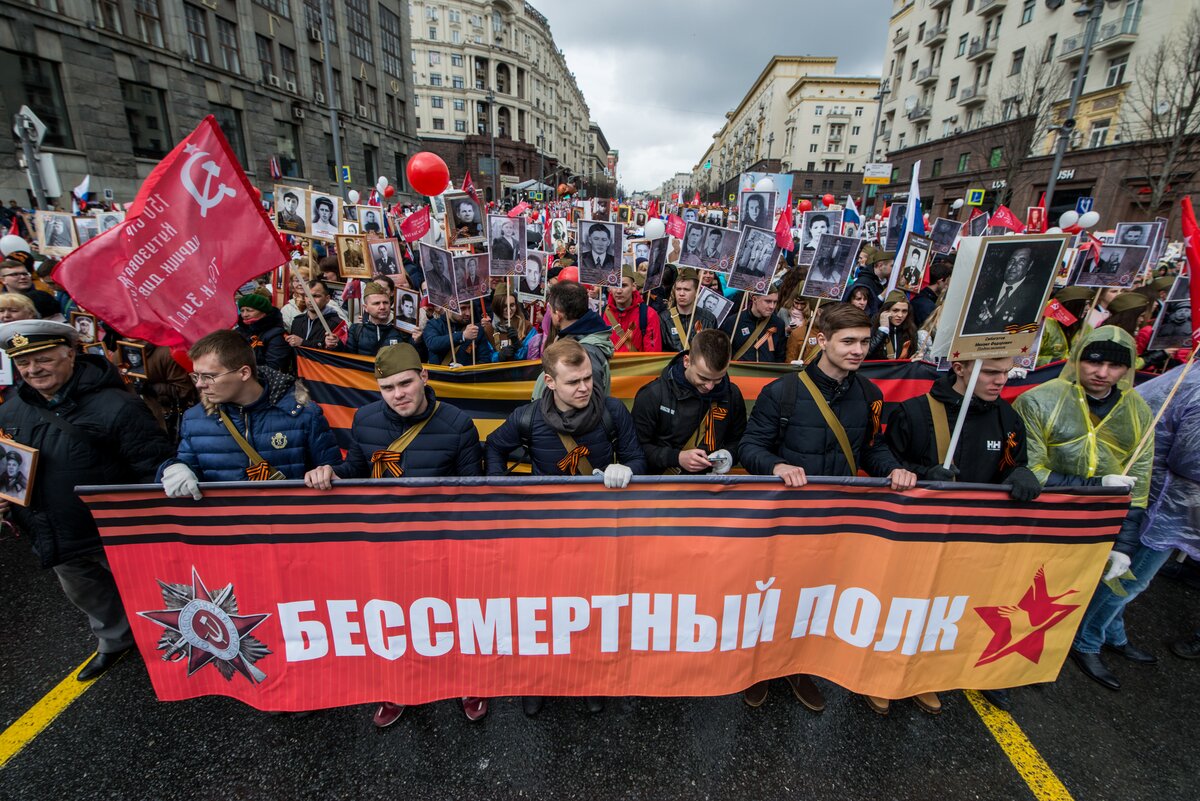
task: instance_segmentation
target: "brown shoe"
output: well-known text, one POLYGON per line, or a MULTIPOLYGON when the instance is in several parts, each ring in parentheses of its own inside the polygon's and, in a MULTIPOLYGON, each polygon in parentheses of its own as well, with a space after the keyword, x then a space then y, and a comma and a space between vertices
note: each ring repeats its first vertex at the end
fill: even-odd
POLYGON ((826 704, 823 694, 808 675, 802 674, 796 674, 785 677, 795 696, 806 708, 817 713, 824 711, 826 704))
POLYGON ((743 693, 743 699, 746 704, 753 708, 758 708, 764 703, 768 695, 768 681, 761 681, 746 689, 743 693))
POLYGON ((888 715, 890 708, 890 700, 885 698, 863 695, 862 697, 872 711, 882 716, 888 715))
POLYGON ((942 705, 937 693, 931 692, 915 695, 912 700, 920 710, 931 715, 939 715, 942 711, 942 705))

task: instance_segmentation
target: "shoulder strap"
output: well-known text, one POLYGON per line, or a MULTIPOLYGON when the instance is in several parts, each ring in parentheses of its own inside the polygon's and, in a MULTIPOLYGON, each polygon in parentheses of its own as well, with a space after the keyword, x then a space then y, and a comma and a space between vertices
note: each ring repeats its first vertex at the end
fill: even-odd
MULTIPOLYGON (((614 345, 614 351, 618 351, 622 347, 631 339, 632 332, 624 329, 618 320, 614 318, 611 307, 606 307, 605 312, 604 319, 612 327, 618 338, 614 345)), ((637 350, 630 344, 631 350, 637 350)))
POLYGON ((41 406, 29 404, 46 422, 64 432, 69 436, 82 441, 93 447, 100 448, 108 447, 109 441, 97 433, 91 432, 77 426, 49 410, 41 406))
POLYGON ((686 351, 689 347, 689 332, 683 324, 676 305, 670 308, 670 317, 676 331, 681 344, 681 349, 686 351))
MULTIPOLYGON (((648 322, 648 304, 644 300, 639 306, 639 328, 644 339, 646 335, 648 322)), ((643 350, 645 347, 645 343, 643 339, 643 350)))
POLYGON ((579 445, 571 435, 558 432, 559 438, 567 454, 557 464, 558 468, 567 474, 573 476, 580 475, 591 476, 593 468, 588 459, 588 446, 579 445))
POLYGON ((935 442, 937 454, 937 464, 944 465, 950 441, 950 432, 946 410, 944 404, 934 398, 929 394, 925 395, 932 417, 935 442))
POLYGON ((372 471, 372 478, 383 478, 385 471, 395 477, 403 477, 403 469, 401 465, 402 456, 406 449, 410 446, 426 425, 437 414, 441 404, 437 401, 431 413, 417 424, 411 426, 385 449, 374 453, 371 457, 372 471))
POLYGON ((798 374, 800 381, 805 387, 822 415, 827 425, 831 429, 841 448, 850 468, 851 476, 857 475, 857 463, 845 429, 832 410, 807 372, 803 371, 798 374))
POLYGON ((785 378, 782 384, 782 389, 783 393, 780 400, 780 413, 778 433, 778 440, 782 442, 792 414, 793 414, 797 395, 797 391, 798 381, 792 381, 785 378))
POLYGON ((229 417, 223 409, 218 410, 221 421, 233 438, 239 447, 248 458, 252 466, 257 465, 266 461, 236 428, 229 417))
POLYGON ((746 353, 760 336, 767 325, 771 320, 770 316, 762 320, 732 356, 733 361, 740 360, 742 356, 746 353))

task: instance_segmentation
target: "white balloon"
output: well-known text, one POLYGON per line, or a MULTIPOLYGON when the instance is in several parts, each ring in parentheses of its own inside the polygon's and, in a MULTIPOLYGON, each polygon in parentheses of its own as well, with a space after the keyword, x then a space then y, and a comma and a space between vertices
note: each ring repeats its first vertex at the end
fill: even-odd
POLYGON ((1083 228, 1088 229, 1095 227, 1100 222, 1100 215, 1094 211, 1089 211, 1080 216, 1077 223, 1083 228))
POLYGON ((0 238, 0 254, 6 257, 16 252, 31 253, 29 244, 20 236, 13 234, 8 234, 0 238))
POLYGON ((768 191, 775 191, 776 187, 773 180, 767 176, 757 181, 754 187, 755 191, 765 192, 768 191))
POLYGON ((648 239, 657 239, 665 236, 665 223, 660 219, 655 218, 647 220, 644 229, 644 236, 648 239))
POLYGON ((360 193, 356 190, 352 189, 347 192, 347 198, 348 202, 352 205, 357 204, 360 199, 360 193))
POLYGON ((1079 214, 1073 210, 1069 210, 1061 215, 1059 219, 1060 226, 1064 228, 1068 228, 1076 225, 1079 221, 1079 214))
POLYGON ((1051 227, 1044 233, 1051 234, 1058 234, 1063 233, 1063 229, 1060 227, 1051 227))
POLYGON ((389 182, 387 176, 381 176, 377 178, 376 188, 381 192, 388 186, 389 182))
POLYGON ((956 210, 961 208, 964 204, 964 200, 960 198, 953 201, 950 208, 956 210))

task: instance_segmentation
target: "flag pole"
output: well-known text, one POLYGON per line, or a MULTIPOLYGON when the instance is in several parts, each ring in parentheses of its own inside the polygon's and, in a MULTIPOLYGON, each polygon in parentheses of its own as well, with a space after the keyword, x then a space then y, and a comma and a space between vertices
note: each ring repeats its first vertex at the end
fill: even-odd
POLYGON ((982 359, 975 359, 972 369, 964 394, 964 399, 959 412, 951 438, 943 466, 946 470, 951 467, 955 451, 963 430, 971 400, 981 372, 982 359))
POLYGON ((801 346, 800 357, 802 363, 805 350, 807 347, 817 312, 823 299, 818 297, 817 302, 809 316, 808 326, 801 346))
POLYGON ((1168 405, 1170 404, 1194 363, 1197 353, 1200 349, 1200 342, 1197 342, 1192 348, 1188 357, 1187 361, 1158 411, 1142 436, 1130 459, 1122 471, 1120 475, 1128 475, 1129 471, 1137 461, 1153 434, 1168 405))

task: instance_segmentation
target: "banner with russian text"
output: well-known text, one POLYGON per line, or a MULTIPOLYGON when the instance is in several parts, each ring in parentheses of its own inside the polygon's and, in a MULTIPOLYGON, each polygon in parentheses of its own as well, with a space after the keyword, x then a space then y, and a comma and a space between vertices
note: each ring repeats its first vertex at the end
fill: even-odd
POLYGON ((156 693, 162 701, 223 694, 265 710, 302 710, 389 700, 409 704, 463 696, 702 696, 735 693, 760 680, 799 672, 819 676, 855 692, 891 698, 956 688, 1004 688, 1055 679, 1101 572, 1129 500, 1108 490, 1044 493, 1035 503, 1014 503, 1006 493, 972 484, 895 493, 874 479, 825 480, 792 490, 769 478, 646 477, 619 491, 593 480, 530 478, 342 482, 324 493, 294 483, 207 485, 203 501, 165 499, 159 487, 98 487, 79 490, 92 511, 156 693))

